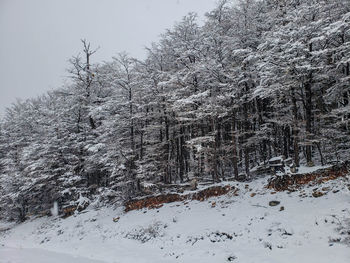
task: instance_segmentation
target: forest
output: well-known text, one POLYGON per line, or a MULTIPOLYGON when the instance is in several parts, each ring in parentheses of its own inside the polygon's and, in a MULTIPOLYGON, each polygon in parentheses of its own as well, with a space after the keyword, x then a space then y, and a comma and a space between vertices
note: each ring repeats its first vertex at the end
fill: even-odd
POLYGON ((194 180, 216 183, 226 180, 253 180, 258 176, 255 171, 274 157, 289 159, 294 167, 333 164, 350 160, 350 0, 241 0, 234 4, 227 0, 221 0, 212 11, 207 13, 204 22, 200 22, 195 13, 190 13, 161 35, 160 39, 147 48, 147 56, 144 60, 136 59, 123 52, 105 62, 94 61, 94 54, 100 51, 83 38, 81 53, 71 58, 67 67, 69 78, 62 86, 39 97, 17 102, 7 109, 6 115, 0 122, 0 219, 23 221, 30 215, 48 213, 54 202, 58 202, 60 211, 66 207, 99 206, 117 204, 136 197, 158 192, 161 186, 184 184, 194 180))

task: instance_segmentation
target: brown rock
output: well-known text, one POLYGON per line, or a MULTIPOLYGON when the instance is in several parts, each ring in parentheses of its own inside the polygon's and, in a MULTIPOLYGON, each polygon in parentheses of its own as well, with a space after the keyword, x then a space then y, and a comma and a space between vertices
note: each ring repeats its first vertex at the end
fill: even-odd
POLYGON ((320 197, 324 195, 324 193, 319 191, 316 191, 312 193, 312 196, 316 198, 320 197))
POLYGON ((270 201, 269 204, 269 206, 276 206, 280 204, 280 202, 278 201, 270 201))
POLYGON ((173 194, 162 194, 162 195, 146 197, 141 199, 130 200, 124 203, 125 208, 125 212, 144 208, 148 208, 152 209, 155 208, 159 208, 165 203, 177 202, 181 201, 185 201, 185 204, 187 204, 188 200, 192 200, 203 201, 211 197, 224 195, 231 191, 232 187, 228 185, 226 186, 213 186, 194 193, 189 194, 185 195, 173 194))
POLYGON ((272 177, 269 181, 267 188, 273 189, 277 191, 284 191, 288 190, 291 191, 299 188, 300 186, 308 184, 313 186, 330 180, 334 180, 340 177, 345 177, 348 173, 348 169, 346 165, 332 166, 334 167, 320 169, 312 173, 287 175, 272 177))

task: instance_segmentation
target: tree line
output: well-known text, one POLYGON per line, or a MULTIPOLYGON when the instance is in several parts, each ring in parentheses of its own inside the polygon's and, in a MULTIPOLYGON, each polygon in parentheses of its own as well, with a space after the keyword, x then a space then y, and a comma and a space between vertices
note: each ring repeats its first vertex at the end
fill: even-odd
POLYGON ((195 13, 190 13, 163 34, 158 42, 148 47, 146 60, 138 60, 123 52, 106 63, 93 63, 95 50, 86 40, 82 40, 83 52, 69 60, 70 81, 64 86, 39 97, 15 103, 9 108, 0 125, 0 204, 1 218, 23 220, 29 215, 48 211, 54 201, 58 201, 61 208, 89 203, 93 205, 109 204, 144 194, 145 190, 157 184, 181 184, 194 178, 219 182, 230 177, 253 179, 252 168, 267 162, 270 158, 282 155, 293 160, 294 165, 323 165, 348 159, 350 146, 350 0, 241 0, 233 4, 226 0, 222 0, 206 17, 204 24, 200 26, 195 13))

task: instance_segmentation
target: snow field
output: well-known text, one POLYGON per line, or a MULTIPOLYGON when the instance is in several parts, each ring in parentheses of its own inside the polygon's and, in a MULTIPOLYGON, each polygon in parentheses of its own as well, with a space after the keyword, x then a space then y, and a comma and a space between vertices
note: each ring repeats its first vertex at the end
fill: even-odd
POLYGON ((46 217, 29 221, 15 227, 10 231, 1 233, 0 244, 0 263, 8 263, 71 262, 75 263, 86 262, 147 263, 168 262, 193 262, 197 260, 201 262, 282 263, 309 263, 313 262, 324 263, 348 263, 350 258, 350 249, 346 243, 346 236, 341 234, 341 229, 347 228, 346 219, 350 217, 350 196, 345 178, 340 178, 317 187, 331 189, 327 194, 318 198, 311 197, 312 191, 318 186, 304 187, 301 191, 276 193, 265 188, 266 178, 249 183, 231 183, 240 189, 238 196, 228 195, 210 199, 203 202, 197 201, 165 204, 162 208, 151 210, 146 209, 124 213, 121 209, 104 208, 96 211, 89 210, 66 219, 46 217), (275 207, 268 206, 273 199, 281 203, 275 207), (113 222, 113 218, 120 216, 119 222, 113 222), (306 196, 301 198, 301 192, 306 196))

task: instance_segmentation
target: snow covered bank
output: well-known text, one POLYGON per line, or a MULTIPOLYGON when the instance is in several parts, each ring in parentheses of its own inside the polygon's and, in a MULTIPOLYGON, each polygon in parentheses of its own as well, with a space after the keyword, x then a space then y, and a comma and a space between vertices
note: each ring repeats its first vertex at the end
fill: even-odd
POLYGON ((309 263, 313 262, 324 263, 348 263, 350 256, 350 248, 346 243, 348 235, 346 231, 346 219, 350 218, 350 193, 347 185, 349 178, 338 178, 337 180, 326 182, 319 187, 330 189, 326 195, 317 198, 311 197, 315 187, 305 187, 299 192, 281 192, 275 193, 265 188, 266 178, 248 184, 242 183, 232 183, 239 188, 239 196, 229 195, 212 198, 204 202, 194 201, 187 203, 180 202, 167 204, 158 209, 133 211, 126 213, 121 209, 104 208, 98 211, 89 211, 66 219, 54 218, 40 218, 17 226, 11 230, 1 234, 0 243, 0 262, 26 263, 51 262, 119 262, 123 263, 134 262, 192 262, 196 260, 204 262, 277 263, 309 263), (268 203, 273 200, 280 201, 279 205, 272 207, 268 203), (114 217, 120 217, 119 222, 113 222, 114 217), (13 253, 17 253, 18 258, 12 257, 13 253), (53 261, 57 259, 62 258, 62 261, 53 261))

